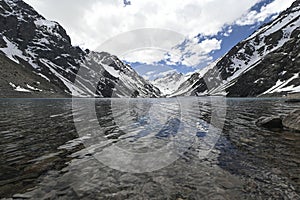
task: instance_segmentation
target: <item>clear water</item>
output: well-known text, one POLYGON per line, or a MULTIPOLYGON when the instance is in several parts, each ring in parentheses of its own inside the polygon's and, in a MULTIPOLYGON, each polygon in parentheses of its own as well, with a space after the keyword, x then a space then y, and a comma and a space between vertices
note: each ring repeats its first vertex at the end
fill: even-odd
POLYGON ((284 115, 299 107, 299 103, 289 104, 279 99, 230 99, 208 98, 176 98, 172 99, 77 99, 0 99, 0 198, 13 197, 17 199, 300 199, 300 132, 285 130, 267 130, 256 126, 255 122, 260 116, 284 115))

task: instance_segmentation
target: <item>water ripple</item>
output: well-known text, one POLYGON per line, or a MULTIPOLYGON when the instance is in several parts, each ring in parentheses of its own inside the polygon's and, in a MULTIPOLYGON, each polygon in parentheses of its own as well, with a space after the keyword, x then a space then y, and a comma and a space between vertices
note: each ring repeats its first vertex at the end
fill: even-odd
POLYGON ((82 199, 258 199, 281 199, 299 199, 300 183, 300 137, 298 133, 285 130, 278 132, 263 129, 255 125, 255 120, 261 116, 286 115, 293 109, 299 108, 299 104, 287 104, 280 100, 248 99, 226 99, 221 101, 213 98, 184 98, 180 99, 113 99, 89 100, 79 99, 76 107, 71 100, 0 100, 0 161, 0 197, 7 197, 41 199, 45 198, 82 199), (131 164, 134 169, 145 167, 151 168, 152 164, 165 166, 143 173, 132 173, 126 172, 131 164), (119 160, 125 163, 121 170, 117 170, 101 160, 101 156, 114 164, 119 160), (132 160, 125 152, 143 157, 147 165, 132 160), (160 155, 154 153, 165 148, 171 150, 160 155), (112 147, 120 150, 119 154, 109 151, 112 147), (87 108, 95 111, 95 115, 88 112, 87 108), (226 113, 226 121, 219 120, 226 113), (103 157, 103 152, 108 153, 103 157))

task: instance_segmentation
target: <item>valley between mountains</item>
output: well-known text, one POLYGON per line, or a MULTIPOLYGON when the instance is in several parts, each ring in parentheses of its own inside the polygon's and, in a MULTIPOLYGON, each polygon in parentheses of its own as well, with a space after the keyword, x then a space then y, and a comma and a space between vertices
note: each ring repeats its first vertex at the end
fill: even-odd
POLYGON ((164 77, 151 81, 145 79, 117 57, 106 52, 97 52, 82 49, 71 44, 71 40, 63 27, 57 23, 46 19, 38 13, 30 6, 21 0, 2 0, 0 4, 0 97, 4 98, 27 97, 41 97, 45 98, 68 97, 133 97, 154 98, 163 97, 220 95, 230 97, 257 97, 274 96, 279 97, 284 96, 297 95, 300 91, 300 0, 296 0, 290 7, 269 23, 264 25, 246 39, 240 42, 221 58, 203 69, 187 75, 172 73, 164 77), (79 74, 79 69, 84 73, 79 74))

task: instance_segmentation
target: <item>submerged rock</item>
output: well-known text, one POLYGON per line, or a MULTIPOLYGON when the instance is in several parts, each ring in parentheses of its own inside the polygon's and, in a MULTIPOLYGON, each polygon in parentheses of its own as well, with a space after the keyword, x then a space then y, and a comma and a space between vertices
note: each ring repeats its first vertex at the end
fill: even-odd
POLYGON ((281 118, 276 116, 271 116, 273 117, 262 117, 260 118, 256 121, 256 125, 259 126, 270 129, 282 129, 283 127, 282 119, 281 118))
POLYGON ((292 112, 287 116, 283 119, 283 125, 287 128, 296 130, 300 131, 300 110, 295 110, 292 112))
POLYGON ((300 99, 288 99, 284 102, 291 103, 300 103, 300 99))
POLYGON ((276 116, 267 117, 263 117, 259 118, 256 122, 256 125, 262 127, 269 129, 281 129, 285 128, 293 130, 297 130, 300 131, 300 109, 292 111, 289 115, 288 115, 284 117, 276 116))

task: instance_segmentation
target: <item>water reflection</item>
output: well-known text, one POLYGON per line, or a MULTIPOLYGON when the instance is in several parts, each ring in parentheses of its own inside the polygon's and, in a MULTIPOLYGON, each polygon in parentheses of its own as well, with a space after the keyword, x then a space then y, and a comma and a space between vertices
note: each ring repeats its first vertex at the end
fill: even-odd
POLYGON ((300 184, 299 169, 300 154, 299 133, 286 130, 279 132, 269 131, 256 126, 255 121, 259 116, 285 115, 300 105, 287 104, 279 100, 236 99, 183 98, 181 99, 106 99, 48 100, 0 100, 0 161, 0 197, 30 198, 37 199, 57 198, 70 199, 210 199, 264 199, 268 198, 279 199, 299 199, 300 184), (226 121, 221 120, 226 113, 226 121))
POLYGON ((77 137, 72 118, 72 114, 70 101, 44 100, 32 100, 18 99, 2 100, 0 102, 0 152, 0 197, 7 196, 14 192, 21 191, 31 187, 37 182, 37 178, 43 174, 48 170, 54 168, 60 168, 65 165, 64 162, 58 159, 54 155, 47 159, 47 162, 41 162, 35 159, 58 152, 57 147, 77 137))
POLYGON ((200 143, 203 147, 198 151, 199 156, 205 157, 213 147, 217 140, 221 132, 226 112, 226 107, 224 99, 212 98, 203 99, 199 102, 199 98, 184 98, 180 99, 108 99, 99 101, 94 99, 87 101, 80 99, 73 99, 74 118, 76 127, 78 132, 81 137, 90 138, 84 141, 84 145, 88 148, 97 149, 94 155, 100 162, 114 169, 126 172, 142 173, 158 170, 174 162, 192 146, 196 143, 200 143), (200 137, 199 131, 205 131, 210 132, 207 137, 200 137), (210 117, 206 117, 208 113, 210 117))

